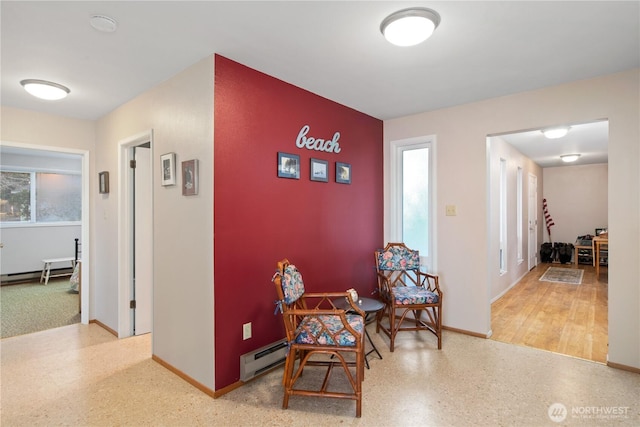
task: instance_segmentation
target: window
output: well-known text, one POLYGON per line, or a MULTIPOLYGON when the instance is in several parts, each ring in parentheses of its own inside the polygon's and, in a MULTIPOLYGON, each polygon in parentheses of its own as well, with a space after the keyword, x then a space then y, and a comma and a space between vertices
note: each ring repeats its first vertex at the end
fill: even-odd
POLYGON ((433 150, 431 141, 426 141, 421 142, 413 140, 401 142, 392 142, 392 164, 391 173, 392 187, 394 192, 391 196, 393 205, 392 210, 391 226, 392 240, 404 242, 409 248, 419 250, 421 258, 421 264, 429 269, 433 269, 433 245, 432 230, 433 226, 432 177, 432 166, 433 150))
POLYGON ((37 223, 74 222, 81 221, 81 174, 30 172, 0 171, 0 223, 12 224, 37 223))
POLYGON ((31 173, 3 172, 0 173, 0 221, 5 222, 11 222, 30 221, 31 217, 31 173))

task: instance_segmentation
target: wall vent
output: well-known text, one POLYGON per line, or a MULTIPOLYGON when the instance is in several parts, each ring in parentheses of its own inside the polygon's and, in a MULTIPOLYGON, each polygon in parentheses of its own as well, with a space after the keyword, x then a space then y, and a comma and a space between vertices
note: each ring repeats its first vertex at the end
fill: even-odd
POLYGON ((245 382, 284 363, 287 351, 287 341, 283 339, 240 356, 240 379, 245 382))

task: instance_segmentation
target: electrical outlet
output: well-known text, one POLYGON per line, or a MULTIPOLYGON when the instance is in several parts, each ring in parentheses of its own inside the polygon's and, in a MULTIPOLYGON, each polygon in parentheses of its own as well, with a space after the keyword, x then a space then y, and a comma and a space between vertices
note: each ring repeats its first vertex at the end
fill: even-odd
POLYGON ((456 205, 446 205, 446 216, 456 216, 457 214, 457 212, 456 205))
POLYGON ((251 323, 247 323, 243 324, 243 340, 246 340, 251 338, 252 336, 252 327, 251 323))

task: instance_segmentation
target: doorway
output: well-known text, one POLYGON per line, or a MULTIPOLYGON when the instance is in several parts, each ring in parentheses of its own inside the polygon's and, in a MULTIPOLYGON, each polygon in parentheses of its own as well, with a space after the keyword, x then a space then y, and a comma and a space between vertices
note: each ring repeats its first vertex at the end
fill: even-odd
MULTIPOLYGON (((80 237, 79 241, 82 247, 87 249, 79 252, 78 259, 82 266, 80 270, 80 282, 83 290, 79 295, 80 323, 88 324, 90 319, 89 306, 91 287, 90 279, 91 263, 89 256, 90 241, 89 228, 90 187, 89 158, 89 151, 61 147, 2 141, 2 150, 4 154, 10 151, 14 155, 21 156, 26 167, 27 158, 47 159, 52 163, 41 170, 59 171, 61 168, 59 164, 80 161, 80 166, 70 168, 80 175, 80 195, 81 201, 80 224, 80 237)), ((56 240, 61 237, 69 240, 65 247, 69 247, 67 252, 71 257, 74 253, 72 238, 60 230, 77 227, 76 225, 61 227, 39 227, 43 230, 48 228, 57 230, 55 236, 40 243, 31 243, 28 237, 41 238, 41 236, 30 232, 26 232, 29 228, 19 228, 17 236, 19 244, 13 245, 8 249, 20 251, 7 258, 3 252, 3 263, 7 262, 12 263, 11 259, 19 259, 22 263, 30 257, 20 256, 27 251, 33 255, 35 245, 38 249, 47 248, 52 248, 57 245, 56 240), (33 246, 23 246, 26 242, 33 246)), ((17 271, 23 271, 41 269, 42 265, 39 257, 35 269, 28 264, 26 269, 22 269, 23 265, 17 271)), ((9 237, 9 233, 3 233, 3 245, 9 237)), ((3 271, 11 270, 2 268, 3 271)), ((7 247, 1 250, 7 251, 7 247)))
MULTIPOLYGON (((595 234, 595 228, 607 226, 607 201, 608 161, 608 120, 598 120, 593 122, 569 125, 570 132, 564 139, 545 140, 541 129, 524 131, 520 133, 499 135, 500 142, 488 144, 488 159, 501 155, 513 156, 512 163, 533 164, 533 170, 529 171, 527 197, 528 230, 525 245, 529 253, 528 261, 523 267, 512 261, 506 270, 511 276, 494 274, 494 259, 490 257, 490 303, 492 339, 505 342, 538 348, 601 362, 606 360, 608 336, 608 313, 607 300, 608 290, 607 269, 597 276, 592 265, 555 262, 552 266, 582 271, 584 275, 580 285, 540 282, 540 278, 551 265, 540 261, 537 254, 542 241, 560 242, 573 244, 580 235, 595 234), (541 202, 543 197, 550 200, 550 213, 555 224, 551 232, 539 223, 542 219, 541 202), (560 155, 580 152, 579 161, 575 163, 563 163, 560 155)), ((491 200, 497 193, 491 177, 496 174, 489 167, 489 219, 496 216, 491 200)), ((489 222, 490 241, 496 240, 494 222, 489 222)), ((515 235, 517 230, 509 228, 508 234, 515 235)))
POLYGON ((119 276, 120 280, 119 291, 119 316, 118 337, 146 334, 152 332, 153 292, 153 215, 152 132, 149 131, 120 142, 119 164, 120 174, 120 208, 118 224, 119 230, 119 276))

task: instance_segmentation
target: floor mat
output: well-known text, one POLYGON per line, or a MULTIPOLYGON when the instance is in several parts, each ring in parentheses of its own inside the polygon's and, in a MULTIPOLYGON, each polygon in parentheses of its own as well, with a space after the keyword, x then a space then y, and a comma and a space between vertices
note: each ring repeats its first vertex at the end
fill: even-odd
POLYGON ((585 271, 581 269, 565 268, 553 267, 549 267, 539 280, 540 281, 563 283, 578 285, 582 283, 582 278, 585 271))

